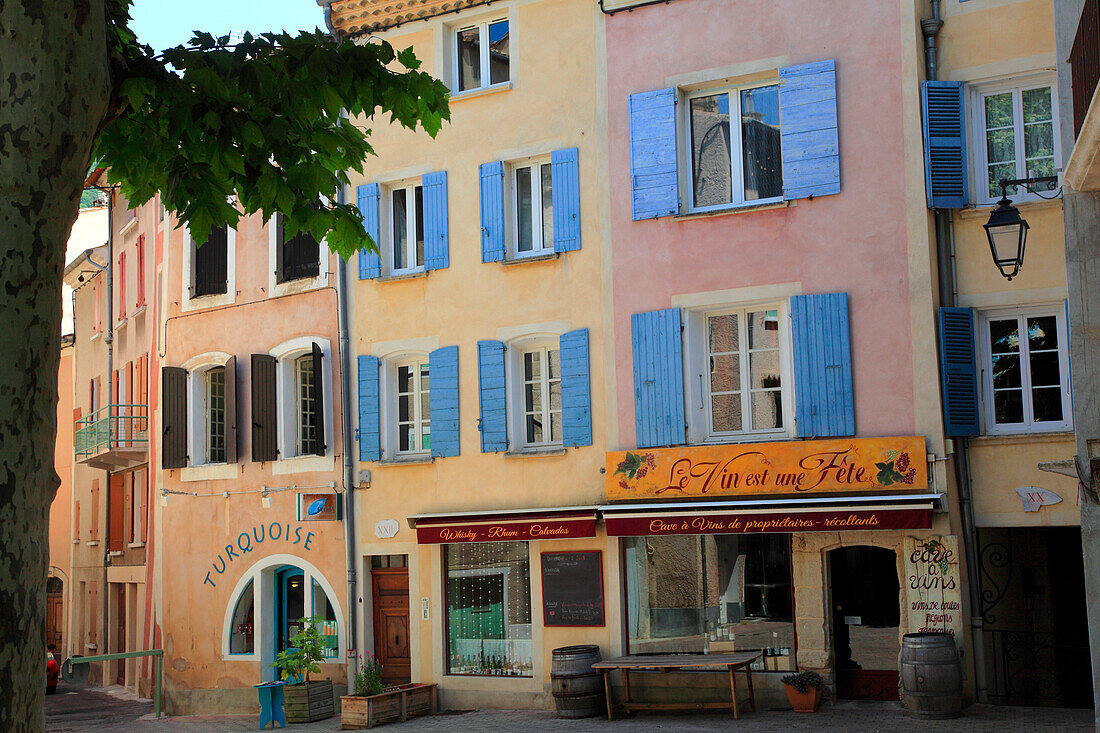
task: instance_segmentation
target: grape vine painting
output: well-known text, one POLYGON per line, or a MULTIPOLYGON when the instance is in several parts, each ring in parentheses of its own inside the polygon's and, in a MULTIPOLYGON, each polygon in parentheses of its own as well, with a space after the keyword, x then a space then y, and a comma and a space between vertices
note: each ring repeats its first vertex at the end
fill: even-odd
POLYGON ((896 450, 891 450, 886 453, 886 460, 882 462, 876 462, 875 466, 879 469, 876 479, 878 484, 885 487, 896 483, 913 484, 916 476, 916 469, 910 465, 910 458, 907 452, 896 450))

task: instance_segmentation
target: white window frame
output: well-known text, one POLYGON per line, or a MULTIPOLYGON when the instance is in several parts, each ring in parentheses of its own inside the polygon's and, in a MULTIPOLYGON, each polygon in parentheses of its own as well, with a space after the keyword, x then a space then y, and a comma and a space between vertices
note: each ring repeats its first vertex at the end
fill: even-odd
MULTIPOLYGON (((422 397, 424 393, 420 388, 420 368, 429 364, 429 356, 425 354, 414 354, 385 360, 386 378, 385 392, 387 404, 385 412, 386 426, 386 456, 392 458, 420 457, 431 456, 430 448, 422 448, 425 435, 430 435, 430 416, 427 433, 423 431, 425 421, 422 415, 422 397), (414 392, 415 397, 412 423, 415 429, 416 449, 403 451, 399 448, 401 428, 399 402, 400 398, 398 370, 404 367, 412 368, 416 374, 414 392)), ((430 404, 430 369, 428 397, 430 404)))
POLYGON ((461 95, 489 89, 505 87, 511 83, 513 76, 513 62, 515 55, 512 51, 514 21, 510 14, 502 16, 493 16, 478 20, 451 25, 449 29, 450 43, 452 48, 451 59, 453 74, 453 95, 461 95), (479 30, 480 50, 480 78, 482 83, 477 87, 466 89, 460 89, 461 62, 459 56, 459 33, 475 28, 479 30), (491 66, 489 46, 489 26, 500 22, 508 22, 509 49, 508 79, 494 84, 489 82, 491 75, 491 66))
MULTIPOLYGON (((1054 157, 1055 174, 1061 178, 1062 161, 1059 128, 1059 107, 1057 79, 1047 72, 1014 77, 1008 80, 976 83, 968 85, 969 128, 971 155, 971 199, 977 205, 994 205, 1000 198, 999 190, 993 197, 988 194, 988 165, 985 120, 985 97, 1009 92, 1013 92, 1013 125, 1015 142, 1016 178, 1028 177, 1027 172, 1021 170, 1025 163, 1021 91, 1050 86, 1051 92, 1054 157)), ((1042 197, 1021 188, 1008 196, 1016 203, 1043 200, 1042 197)), ((1061 194, 1055 191, 1045 191, 1042 195, 1047 198, 1061 198, 1061 194)))
POLYGON ((1020 306, 1015 308, 983 310, 978 312, 978 329, 980 364, 980 395, 985 434, 990 435, 1068 432, 1073 430, 1072 407, 1070 388, 1068 341, 1064 303, 1034 306, 1020 306), (995 419, 995 410, 992 385, 992 351, 990 341, 990 321, 1017 318, 1052 317, 1056 319, 1058 338, 1058 357, 1063 420, 1056 422, 1034 422, 1033 415, 1029 351, 1025 340, 1021 341, 1020 355, 1021 385, 1024 398, 1024 421, 1020 423, 998 424, 995 419))
MULTIPOLYGON (((427 272, 423 260, 418 264, 397 269, 395 258, 395 234, 394 230, 395 218, 393 214, 393 196, 396 191, 404 190, 406 194, 406 230, 408 238, 408 258, 415 261, 417 234, 424 235, 416 230, 415 190, 418 186, 423 190, 423 178, 418 176, 389 184, 383 187, 384 201, 381 224, 384 228, 382 260, 386 274, 393 276, 413 275, 427 272)), ((425 239, 425 250, 428 245, 425 239)), ((425 218, 422 211, 421 218, 425 218)))
POLYGON ((776 197, 746 200, 743 163, 743 143, 741 127, 741 107, 740 92, 748 90, 780 85, 778 77, 735 85, 715 86, 684 91, 679 99, 681 109, 679 113, 677 143, 680 150, 680 189, 686 193, 681 206, 684 213, 702 213, 749 206, 757 206, 778 203, 784 201, 782 193, 776 197), (690 100, 724 93, 730 96, 731 168, 732 183, 731 202, 708 206, 696 207, 694 201, 693 157, 690 100), (732 151, 739 151, 736 156, 732 151))
MULTIPOLYGON (((223 352, 208 352, 191 358, 182 365, 188 374, 187 384, 188 446, 188 467, 217 467, 229 465, 224 462, 211 462, 207 460, 208 439, 207 430, 209 423, 207 409, 207 375, 211 369, 225 367, 233 355, 223 352)), ((234 376, 226 373, 226 384, 234 376)))
MULTIPOLYGON (((512 452, 554 450, 563 448, 564 444, 561 436, 556 440, 533 443, 527 442, 526 418, 524 354, 534 351, 559 351, 559 370, 560 368, 560 335, 527 337, 508 344, 506 350, 506 384, 508 385, 509 445, 515 447, 512 452)), ((542 381, 545 388, 544 414, 550 416, 547 363, 544 361, 542 372, 542 381)))
MULTIPOLYGON (((554 252, 553 232, 549 243, 543 242, 543 208, 541 178, 541 166, 551 166, 551 159, 549 155, 542 155, 512 162, 508 164, 509 197, 511 204, 509 213, 511 217, 509 257, 516 260, 534 257, 543 257, 554 252), (524 253, 519 250, 520 233, 519 200, 518 196, 519 192, 518 181, 519 170, 526 168, 539 172, 539 176, 532 178, 532 242, 539 245, 524 253)), ((553 196, 553 185, 551 181, 551 200, 553 196)), ((551 210, 551 228, 553 223, 551 210)))
POLYGON ((129 473, 129 489, 131 509, 131 520, 128 535, 128 544, 131 548, 144 546, 141 537, 141 530, 144 519, 144 511, 147 498, 147 479, 140 482, 137 479, 144 474, 147 478, 148 472, 147 468, 139 468, 129 473))
MULTIPOLYGON (((191 297, 190 292, 191 274, 195 260, 194 256, 195 244, 189 229, 184 229, 182 260, 182 274, 180 306, 183 313, 200 309, 234 304, 236 292, 235 283, 235 260, 236 229, 227 226, 227 244, 226 248, 227 266, 227 284, 226 293, 191 297)), ((151 253, 147 241, 146 258, 151 253)), ((148 303, 148 292, 145 297, 148 303)), ((150 267, 147 261, 146 268, 150 267)))
MULTIPOLYGON (((684 368, 687 433, 688 442, 697 444, 762 441, 795 437, 793 362, 789 304, 785 299, 709 306, 689 309, 684 314, 684 368), (709 384, 707 323, 708 317, 734 313, 758 312, 764 310, 776 310, 778 319, 778 337, 780 360, 781 408, 783 412, 783 428, 716 432, 712 428, 711 394, 709 384)), ((738 319, 740 329, 742 410, 743 417, 747 412, 751 420, 751 398, 746 402, 744 396, 750 392, 747 328, 747 320, 743 316, 738 319)))
POLYGON ((332 374, 332 349, 328 339, 317 336, 304 336, 287 341, 270 350, 269 354, 276 358, 277 445, 280 457, 272 465, 272 473, 281 474, 320 470, 331 470, 334 460, 335 435, 333 431, 334 417, 337 407, 333 401, 332 374), (315 380, 319 378, 324 402, 324 431, 326 450, 323 456, 299 453, 296 359, 311 353, 315 342, 322 350, 322 376, 314 375, 315 380))
MULTIPOLYGON (((311 413, 313 417, 313 422, 316 422, 316 392, 319 386, 317 382, 317 375, 313 373, 313 358, 312 353, 295 356, 293 360, 294 378, 294 394, 295 434, 294 439, 295 455, 312 455, 316 452, 306 449, 304 430, 305 400, 303 394, 303 375, 305 371, 304 367, 308 365, 310 372, 311 388, 313 392, 311 413)), ((312 441, 317 442, 316 434, 312 441)))

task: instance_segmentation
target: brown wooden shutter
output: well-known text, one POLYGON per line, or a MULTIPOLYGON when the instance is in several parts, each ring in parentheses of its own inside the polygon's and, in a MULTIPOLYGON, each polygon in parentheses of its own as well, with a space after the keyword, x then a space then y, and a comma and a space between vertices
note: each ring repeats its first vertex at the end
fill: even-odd
POLYGON ((88 615, 87 631, 88 637, 86 642, 95 644, 97 640, 97 620, 99 616, 100 610, 98 602, 98 589, 96 580, 88 583, 88 605, 87 609, 88 615))
POLYGON ((284 218, 281 213, 277 213, 272 221, 272 225, 276 227, 276 234, 277 238, 276 247, 276 263, 275 274, 277 283, 281 283, 285 281, 284 270, 285 263, 284 252, 286 241, 284 226, 284 218))
POLYGON ((237 390, 236 357, 232 356, 225 365, 225 429, 226 463, 232 464, 237 462, 238 449, 237 390))
POLYGON ((181 468, 187 466, 187 402, 186 397, 187 371, 178 367, 163 367, 162 372, 162 416, 163 422, 162 445, 162 467, 166 469, 181 468))
POLYGON ((223 294, 227 292, 227 243, 228 235, 226 226, 213 226, 206 243, 194 249, 192 272, 192 297, 215 294, 223 294))
POLYGON ((253 462, 275 461, 278 456, 277 443, 276 358, 266 354, 252 354, 251 359, 251 384, 252 458, 253 462))
POLYGON ((140 504, 141 509, 139 513, 140 517, 140 540, 143 544, 147 542, 148 528, 148 520, 150 508, 149 493, 149 470, 143 469, 138 472, 141 480, 135 491, 135 495, 140 504))
POLYGON ((322 456, 326 455, 325 416, 324 407, 323 352, 317 343, 312 343, 312 350, 313 382, 316 428, 315 454, 322 456))
POLYGON ((99 479, 93 479, 91 486, 91 513, 90 532, 89 536, 91 541, 98 541, 100 494, 100 483, 99 479))
POLYGON ((109 537, 108 550, 112 552, 122 552, 125 546, 125 474, 112 474, 109 481, 108 498, 108 516, 109 526, 108 531, 109 537))
POLYGON ((73 530, 73 538, 79 540, 81 535, 80 510, 80 501, 76 500, 74 503, 73 530))

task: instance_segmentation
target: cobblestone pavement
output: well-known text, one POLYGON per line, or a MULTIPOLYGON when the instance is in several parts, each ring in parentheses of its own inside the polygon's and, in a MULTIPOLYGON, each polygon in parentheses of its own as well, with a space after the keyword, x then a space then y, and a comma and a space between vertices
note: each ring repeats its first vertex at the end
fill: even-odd
MULTIPOLYGON (((602 718, 562 721, 546 711, 494 711, 450 712, 427 718, 413 719, 398 726, 384 725, 381 730, 396 733, 419 733, 423 731, 490 733, 558 731, 565 733, 645 733, 655 731, 735 731, 741 733, 954 733, 961 731, 968 733, 1093 733, 1093 711, 973 705, 960 720, 930 721, 911 719, 897 704, 844 702, 807 715, 784 711, 747 712, 736 724, 728 715, 638 715, 609 722, 602 718)), ((61 689, 58 695, 47 698, 47 730, 51 733, 228 733, 259 730, 259 716, 190 716, 152 720, 152 705, 127 693, 89 688, 61 689)), ((340 730, 339 717, 324 721, 290 726, 291 733, 331 732, 340 730)))

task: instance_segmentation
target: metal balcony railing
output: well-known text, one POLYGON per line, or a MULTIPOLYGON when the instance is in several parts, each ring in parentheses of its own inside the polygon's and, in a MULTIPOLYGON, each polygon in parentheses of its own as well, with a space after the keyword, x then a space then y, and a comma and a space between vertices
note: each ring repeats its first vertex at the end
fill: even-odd
POLYGON ((1069 60, 1071 68, 1074 124, 1074 138, 1079 135, 1100 77, 1100 0, 1085 0, 1069 60))
POLYGON ((148 413, 146 404, 111 404, 103 407, 75 421, 74 443, 75 457, 78 461, 118 448, 142 448, 148 446, 148 413))

